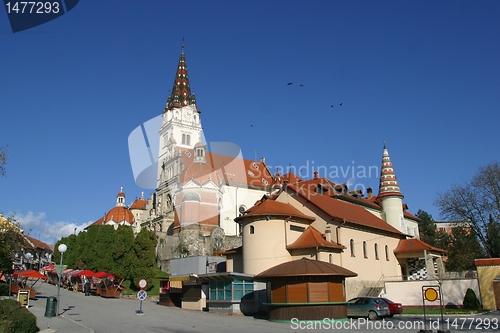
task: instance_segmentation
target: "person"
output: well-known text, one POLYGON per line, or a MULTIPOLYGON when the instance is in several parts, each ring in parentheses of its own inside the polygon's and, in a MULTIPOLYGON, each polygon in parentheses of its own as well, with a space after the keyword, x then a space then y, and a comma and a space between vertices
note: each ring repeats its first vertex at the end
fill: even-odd
POLYGON ((90 283, 89 279, 85 276, 83 276, 84 290, 85 296, 90 296, 90 283))

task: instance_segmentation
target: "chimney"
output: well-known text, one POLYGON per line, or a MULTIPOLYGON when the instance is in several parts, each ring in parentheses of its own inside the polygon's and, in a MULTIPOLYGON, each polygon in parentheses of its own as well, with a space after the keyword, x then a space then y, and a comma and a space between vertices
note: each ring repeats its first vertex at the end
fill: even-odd
POLYGON ((318 179, 318 171, 314 171, 314 175, 313 179, 318 179))
POLYGON ((326 228, 325 233, 325 237, 326 241, 331 242, 332 242, 331 234, 331 230, 329 224, 326 228))
POLYGON ((367 189, 367 198, 370 199, 372 198, 372 189, 373 188, 369 187, 367 189))

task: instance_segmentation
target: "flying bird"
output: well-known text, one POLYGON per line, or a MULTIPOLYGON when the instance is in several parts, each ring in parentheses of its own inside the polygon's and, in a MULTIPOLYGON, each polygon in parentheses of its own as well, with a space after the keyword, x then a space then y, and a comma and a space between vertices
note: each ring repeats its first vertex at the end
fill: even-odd
POLYGON ((290 82, 288 83, 286 84, 288 85, 292 85, 294 83, 290 82))
POLYGON ((300 87, 304 87, 304 85, 302 84, 300 84, 300 87))
POLYGON ((339 106, 342 106, 342 103, 340 103, 339 106))

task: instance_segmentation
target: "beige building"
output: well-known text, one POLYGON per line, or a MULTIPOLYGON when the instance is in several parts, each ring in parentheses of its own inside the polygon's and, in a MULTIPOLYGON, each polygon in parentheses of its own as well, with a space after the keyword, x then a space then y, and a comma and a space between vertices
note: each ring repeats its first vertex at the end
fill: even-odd
POLYGON ((486 258, 484 259, 476 259, 475 262, 477 269, 483 308, 489 310, 493 310, 500 309, 500 258, 486 258))
POLYGON ((346 279, 346 290, 348 298, 364 294, 378 295, 381 291, 385 280, 419 280, 434 278, 440 269, 444 269, 441 258, 443 250, 434 248, 418 239, 418 218, 407 211, 392 165, 388 151, 384 145, 379 193, 373 197, 370 188, 366 198, 358 191, 350 191, 345 184, 337 184, 325 178, 315 177, 310 180, 302 180, 294 175, 286 175, 280 188, 260 201, 235 220, 241 225, 243 241, 241 251, 228 251, 229 267, 242 267, 242 274, 257 274, 271 267, 289 261, 300 259, 304 257, 335 264, 357 273, 357 277, 346 279))

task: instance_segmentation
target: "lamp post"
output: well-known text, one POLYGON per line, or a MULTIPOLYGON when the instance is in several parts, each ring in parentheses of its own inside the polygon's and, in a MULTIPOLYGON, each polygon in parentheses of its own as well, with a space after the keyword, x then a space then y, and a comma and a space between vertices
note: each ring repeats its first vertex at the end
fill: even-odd
POLYGON ((58 281, 57 300, 57 315, 61 314, 59 313, 60 293, 60 289, 62 277, 63 268, 62 264, 63 260, 63 253, 67 250, 67 246, 65 244, 61 244, 58 246, 58 250, 61 254, 60 263, 60 272, 58 281))

